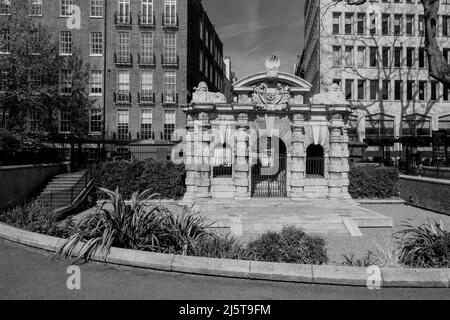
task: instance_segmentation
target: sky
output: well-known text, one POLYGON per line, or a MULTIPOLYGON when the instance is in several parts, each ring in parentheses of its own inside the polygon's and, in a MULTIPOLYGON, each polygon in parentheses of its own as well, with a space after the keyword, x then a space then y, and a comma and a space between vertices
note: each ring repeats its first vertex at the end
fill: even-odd
POLYGON ((203 4, 211 21, 215 25, 216 30, 224 44, 224 56, 230 56, 232 60, 232 69, 238 78, 257 72, 265 70, 264 63, 267 56, 275 53, 281 60, 280 70, 292 73, 298 57, 301 53, 303 46, 303 31, 304 19, 303 14, 304 0, 202 0, 203 4))

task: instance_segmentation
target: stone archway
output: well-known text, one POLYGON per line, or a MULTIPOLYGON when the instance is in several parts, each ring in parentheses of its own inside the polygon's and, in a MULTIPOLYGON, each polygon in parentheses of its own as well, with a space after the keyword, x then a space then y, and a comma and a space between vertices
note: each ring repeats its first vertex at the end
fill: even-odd
POLYGON ((251 167, 251 197, 256 198, 285 198, 288 196, 287 183, 287 166, 288 160, 287 151, 287 147, 283 140, 278 137, 273 137, 263 136, 258 139, 257 156, 251 167))

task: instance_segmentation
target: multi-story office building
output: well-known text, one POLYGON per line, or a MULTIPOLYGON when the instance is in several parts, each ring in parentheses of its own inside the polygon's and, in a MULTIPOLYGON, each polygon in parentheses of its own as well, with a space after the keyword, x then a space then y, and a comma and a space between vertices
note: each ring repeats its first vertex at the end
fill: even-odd
MULTIPOLYGON (((369 146, 366 156, 370 159, 384 157, 399 157, 402 146, 398 141, 405 141, 412 136, 419 146, 419 151, 430 151, 429 145, 433 131, 446 130, 450 134, 450 112, 449 89, 429 77, 424 41, 423 9, 420 0, 371 0, 360 6, 350 6, 343 3, 331 4, 333 0, 305 0, 305 47, 296 69, 296 74, 301 76, 313 85, 312 94, 324 91, 332 83, 338 84, 348 99, 358 108, 352 119, 352 127, 349 131, 353 141, 361 142, 365 141, 369 146)), ((450 49, 450 2, 443 0, 441 6, 438 33, 438 41, 447 60, 450 49)))
MULTIPOLYGON (((185 127, 185 116, 179 106, 190 102, 193 89, 201 81, 207 82, 210 90, 224 92, 225 84, 223 57, 223 45, 205 11, 200 0, 29 0, 31 18, 48 25, 59 35, 61 55, 70 55, 75 48, 80 48, 83 59, 91 68, 90 94, 95 103, 90 113, 90 135, 108 139, 170 141, 173 137, 174 129, 185 127)), ((66 122, 71 120, 61 114, 60 125, 60 132, 68 135, 66 122)))

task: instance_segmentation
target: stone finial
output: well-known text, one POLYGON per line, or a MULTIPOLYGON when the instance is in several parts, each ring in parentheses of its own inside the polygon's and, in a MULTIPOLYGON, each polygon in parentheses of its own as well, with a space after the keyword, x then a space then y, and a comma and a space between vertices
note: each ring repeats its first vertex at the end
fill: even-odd
POLYGON ((274 78, 278 77, 278 70, 281 64, 280 58, 275 55, 271 55, 269 56, 268 56, 265 62, 266 72, 267 70, 267 76, 270 78, 274 78))
POLYGON ((193 97, 192 102, 195 103, 226 103, 226 99, 225 95, 221 93, 217 93, 209 92, 208 85, 204 82, 200 82, 198 86, 199 87, 194 88, 195 92, 193 93, 193 97))
POLYGON ((344 94, 340 89, 339 85, 334 83, 329 86, 328 87, 326 92, 314 95, 310 100, 310 104, 321 105, 350 105, 349 101, 347 101, 344 94))

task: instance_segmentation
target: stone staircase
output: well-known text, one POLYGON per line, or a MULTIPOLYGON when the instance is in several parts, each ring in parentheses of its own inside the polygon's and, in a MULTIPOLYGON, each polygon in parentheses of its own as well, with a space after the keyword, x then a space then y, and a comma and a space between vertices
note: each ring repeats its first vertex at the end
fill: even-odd
POLYGON ((52 210, 65 207, 70 206, 80 193, 82 192, 86 185, 86 178, 87 170, 81 171, 59 175, 55 177, 50 181, 42 192, 39 197, 44 203, 48 207, 52 210))

